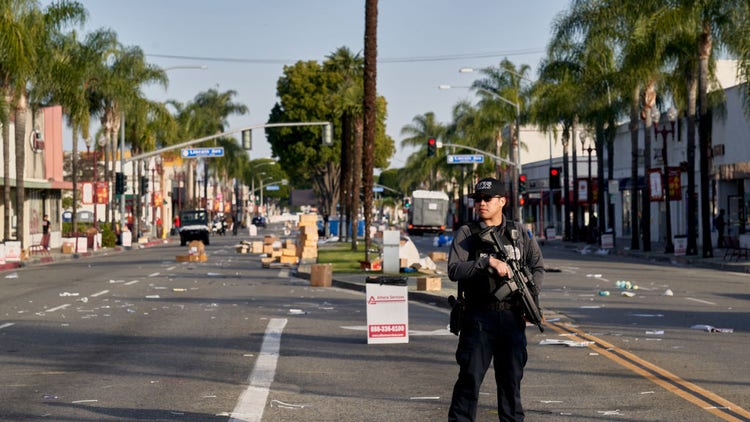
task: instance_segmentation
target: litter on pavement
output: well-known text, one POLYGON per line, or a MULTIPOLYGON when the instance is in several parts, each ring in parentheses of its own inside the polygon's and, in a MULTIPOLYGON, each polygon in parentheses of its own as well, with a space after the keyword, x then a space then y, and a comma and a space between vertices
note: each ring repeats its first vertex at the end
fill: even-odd
POLYGON ((700 324, 696 325, 691 326, 691 329, 696 329, 714 333, 733 333, 734 330, 731 328, 720 328, 714 327, 710 325, 700 324))
POLYGON ((586 347, 595 343, 591 341, 577 341, 569 340, 549 339, 545 339, 539 342, 540 345, 562 345, 570 347, 586 347))

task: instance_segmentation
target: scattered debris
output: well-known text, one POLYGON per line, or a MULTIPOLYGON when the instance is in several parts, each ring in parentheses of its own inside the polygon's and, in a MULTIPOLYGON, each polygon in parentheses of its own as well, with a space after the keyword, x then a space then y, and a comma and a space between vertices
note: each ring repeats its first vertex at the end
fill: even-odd
POLYGON ((540 341, 539 345, 562 345, 570 347, 586 347, 595 343, 591 341, 577 341, 569 340, 549 339, 545 339, 540 341))
POLYGON ((300 309, 290 309, 289 312, 290 315, 304 315, 308 313, 300 309))
POLYGON ((666 289, 662 295, 665 296, 674 296, 674 294, 672 290, 670 289, 666 289))
POLYGON ((630 290, 631 289, 635 290, 639 289, 639 286, 629 281, 619 280, 617 280, 615 284, 617 288, 630 290))
POLYGON ((714 333, 732 333, 735 331, 731 328, 720 328, 714 327, 710 325, 698 324, 699 325, 695 325, 691 326, 691 329, 696 329, 714 333))
POLYGON ((287 403, 277 400, 272 400, 270 404, 272 408, 273 407, 275 406, 277 407, 287 409, 302 409, 306 407, 307 407, 307 405, 297 404, 291 404, 287 403))
POLYGON ((604 416, 623 416, 623 415, 619 409, 615 409, 617 410, 612 410, 598 411, 596 412, 604 416))
POLYGON ((599 296, 609 296, 610 294, 610 292, 605 290, 599 291, 599 296))
POLYGON ((67 297, 72 296, 76 297, 79 296, 79 293, 64 292, 59 294, 60 297, 67 297))
POLYGON ((646 333, 646 335, 664 335, 664 330, 647 330, 646 333))
POLYGON ((632 292, 624 291, 622 291, 621 294, 621 296, 629 297, 633 297, 637 295, 636 294, 632 292))
POLYGON ((18 274, 16 271, 5 276, 6 279, 14 279, 18 278, 18 274))

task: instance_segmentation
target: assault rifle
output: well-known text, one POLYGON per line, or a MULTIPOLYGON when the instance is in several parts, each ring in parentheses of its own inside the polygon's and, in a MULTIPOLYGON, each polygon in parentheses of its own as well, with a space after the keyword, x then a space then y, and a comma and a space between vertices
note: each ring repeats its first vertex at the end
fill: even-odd
MULTIPOLYGON (((500 300, 507 295, 516 293, 520 295, 521 301, 526 319, 538 327, 540 332, 544 332, 542 313, 530 290, 535 290, 535 286, 533 281, 533 277, 526 266, 520 264, 516 257, 509 257, 505 247, 492 227, 487 228, 478 233, 479 239, 491 245, 497 258, 503 260, 508 266, 510 270, 509 278, 508 282, 502 285, 495 293, 500 300)), ((518 237, 518 231, 515 229, 511 229, 511 239, 515 242, 518 237)))

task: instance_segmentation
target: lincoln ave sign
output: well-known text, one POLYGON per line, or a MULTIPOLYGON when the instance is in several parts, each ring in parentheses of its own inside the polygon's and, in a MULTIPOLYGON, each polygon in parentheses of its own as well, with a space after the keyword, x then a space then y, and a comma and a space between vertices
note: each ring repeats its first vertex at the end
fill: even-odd
POLYGON ((484 163, 484 156, 480 154, 458 154, 454 155, 447 155, 447 164, 461 164, 484 163))
POLYGON ((210 147, 208 148, 184 148, 180 151, 183 158, 189 158, 212 157, 220 157, 224 156, 224 147, 210 147))

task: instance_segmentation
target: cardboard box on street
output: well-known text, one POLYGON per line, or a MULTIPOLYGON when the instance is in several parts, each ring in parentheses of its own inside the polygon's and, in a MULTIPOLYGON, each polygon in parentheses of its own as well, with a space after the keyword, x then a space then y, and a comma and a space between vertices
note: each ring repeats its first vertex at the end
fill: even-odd
POLYGON ((315 287, 331 287, 332 283, 332 264, 314 264, 311 266, 310 281, 310 286, 315 287))
POLYGON ((441 277, 417 277, 417 290, 422 291, 437 291, 441 290, 441 277))

